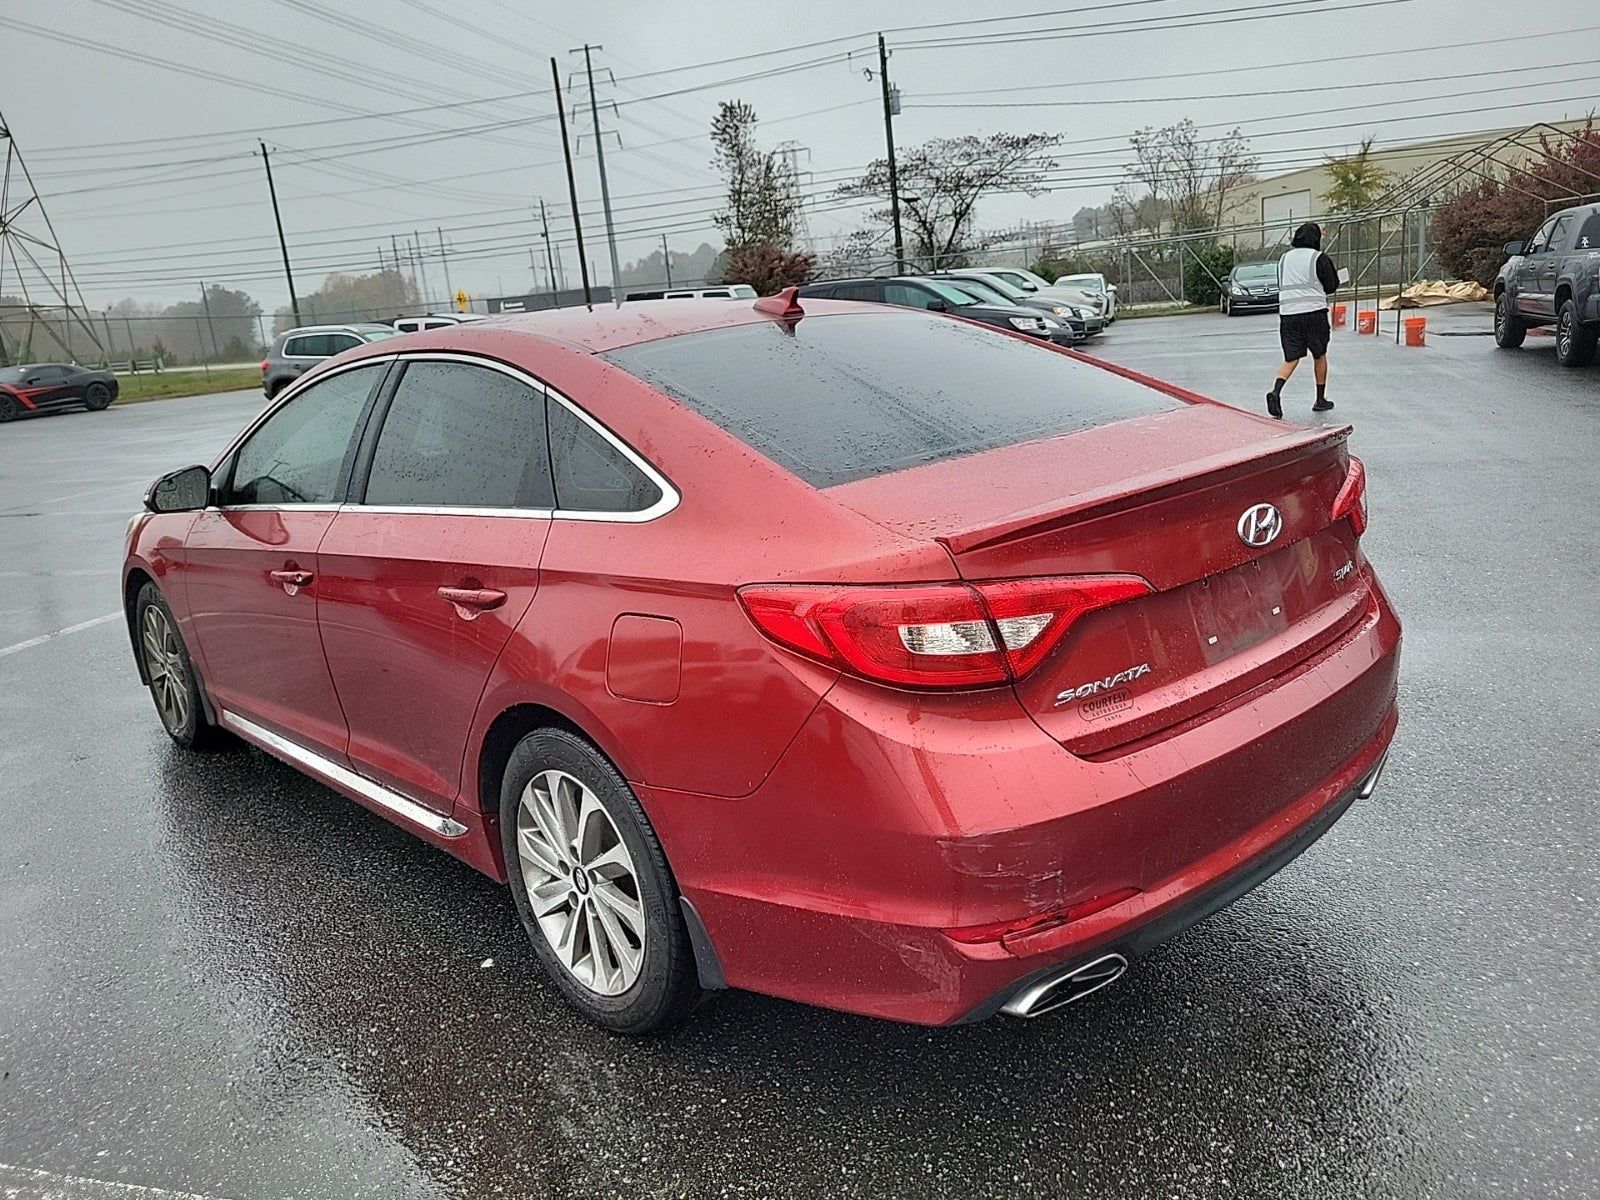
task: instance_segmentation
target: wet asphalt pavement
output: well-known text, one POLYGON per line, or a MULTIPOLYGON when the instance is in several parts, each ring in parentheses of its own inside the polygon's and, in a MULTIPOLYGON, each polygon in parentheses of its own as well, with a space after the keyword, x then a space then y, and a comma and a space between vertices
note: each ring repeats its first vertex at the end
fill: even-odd
MULTIPOLYGON (((1382 786, 1300 859, 1257 891, 1140 963, 1116 986, 1050 1018, 939 1031, 899 1026, 725 993, 683 1031, 651 1043, 610 1038, 571 1016, 542 978, 501 888, 254 750, 195 757, 171 747, 135 677, 116 599, 121 532, 147 481, 161 469, 207 458, 261 405, 258 393, 158 402, 0 427, 0 1197, 612 1197, 616 1196, 1579 1197, 1600 1195, 1600 869, 1594 789, 1600 774, 1600 369, 1561 371, 1546 337, 1511 355, 1484 337, 1433 337, 1425 350, 1400 349, 1388 338, 1335 335, 1332 395, 1369 467, 1372 523, 1365 542, 1406 622, 1401 728, 1382 786)), ((1243 405, 1258 403, 1276 363, 1273 317, 1119 321, 1095 352, 1243 405)), ((1430 331, 1489 328, 1482 309, 1429 313, 1430 331)), ((1309 364, 1286 389, 1291 416, 1310 405, 1309 364)))

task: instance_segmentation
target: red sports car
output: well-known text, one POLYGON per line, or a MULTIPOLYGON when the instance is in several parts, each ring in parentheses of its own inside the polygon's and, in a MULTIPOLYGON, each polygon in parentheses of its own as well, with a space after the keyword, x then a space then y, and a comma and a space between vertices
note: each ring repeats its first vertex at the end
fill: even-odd
POLYGON ((791 294, 766 300, 560 311, 434 330, 349 350, 294 384, 215 460, 159 479, 129 531, 123 590, 136 659, 168 734, 185 747, 242 737, 507 884, 541 962, 575 1008, 607 1028, 640 1033, 682 1019, 708 990, 734 986, 864 1014, 935 1025, 1042 1013, 1106 985, 1147 949, 1226 904, 1298 854, 1375 785, 1395 725, 1400 626, 1359 545, 1367 521, 1362 464, 1346 453, 1347 428, 1302 429, 1265 419, 1035 340, 925 312, 819 300, 799 305, 791 294))

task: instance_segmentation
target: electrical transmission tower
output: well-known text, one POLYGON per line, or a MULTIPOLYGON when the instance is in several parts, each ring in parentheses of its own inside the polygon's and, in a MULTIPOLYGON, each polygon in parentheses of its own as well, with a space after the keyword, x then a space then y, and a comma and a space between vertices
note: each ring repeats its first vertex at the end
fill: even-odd
POLYGON ((0 269, 0 367, 50 356, 76 361, 82 356, 105 362, 105 348, 89 321, 89 311, 52 226, 39 193, 3 116, 0 112, 0 269))
POLYGON ((805 248, 809 252, 814 252, 811 233, 806 216, 807 201, 804 186, 809 186, 813 178, 810 170, 802 170, 799 164, 802 154, 808 163, 812 154, 809 148, 792 139, 778 144, 775 150, 785 164, 782 186, 786 193, 783 199, 788 212, 793 213, 794 223, 793 236, 795 245, 805 248))

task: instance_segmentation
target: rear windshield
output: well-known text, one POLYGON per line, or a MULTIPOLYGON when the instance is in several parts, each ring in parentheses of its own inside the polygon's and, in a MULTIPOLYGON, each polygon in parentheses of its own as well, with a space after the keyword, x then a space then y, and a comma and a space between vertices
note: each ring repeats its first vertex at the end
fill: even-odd
POLYGON ((678 336, 610 351, 604 358, 661 389, 814 486, 829 487, 929 463, 1179 407, 1180 402, 1120 376, 1039 345, 936 315, 907 312, 808 317, 789 329, 774 321, 678 336))

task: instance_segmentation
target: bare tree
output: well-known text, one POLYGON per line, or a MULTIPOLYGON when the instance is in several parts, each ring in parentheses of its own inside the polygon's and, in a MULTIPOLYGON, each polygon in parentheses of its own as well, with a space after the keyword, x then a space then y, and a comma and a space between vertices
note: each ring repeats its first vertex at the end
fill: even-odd
POLYGON ((723 177, 726 189, 726 206, 712 217, 713 223, 723 231, 729 251, 756 245, 767 245, 785 250, 792 248, 800 200, 791 160, 779 151, 763 151, 755 142, 757 118, 753 107, 741 101, 722 101, 711 125, 711 137, 715 150, 714 165, 723 177))
POLYGON ((1170 127, 1144 127, 1129 138, 1136 157, 1128 172, 1130 182, 1155 200, 1178 231, 1219 227, 1228 194, 1253 178, 1258 162, 1237 128, 1218 138, 1202 139, 1194 121, 1185 119, 1170 127))
MULTIPOLYGON (((1035 196, 1048 190, 1044 183, 1057 161, 1041 153, 1062 141, 1060 135, 998 133, 990 135, 935 139, 904 151, 897 160, 903 229, 907 232, 907 253, 936 267, 960 265, 963 253, 983 248, 990 241, 975 231, 976 205, 986 196, 1007 192, 1035 196)), ((877 160, 860 179, 837 187, 836 195, 843 198, 863 197, 888 199, 888 161, 877 160)), ((891 221, 888 207, 869 212, 868 219, 881 226, 891 221)))

